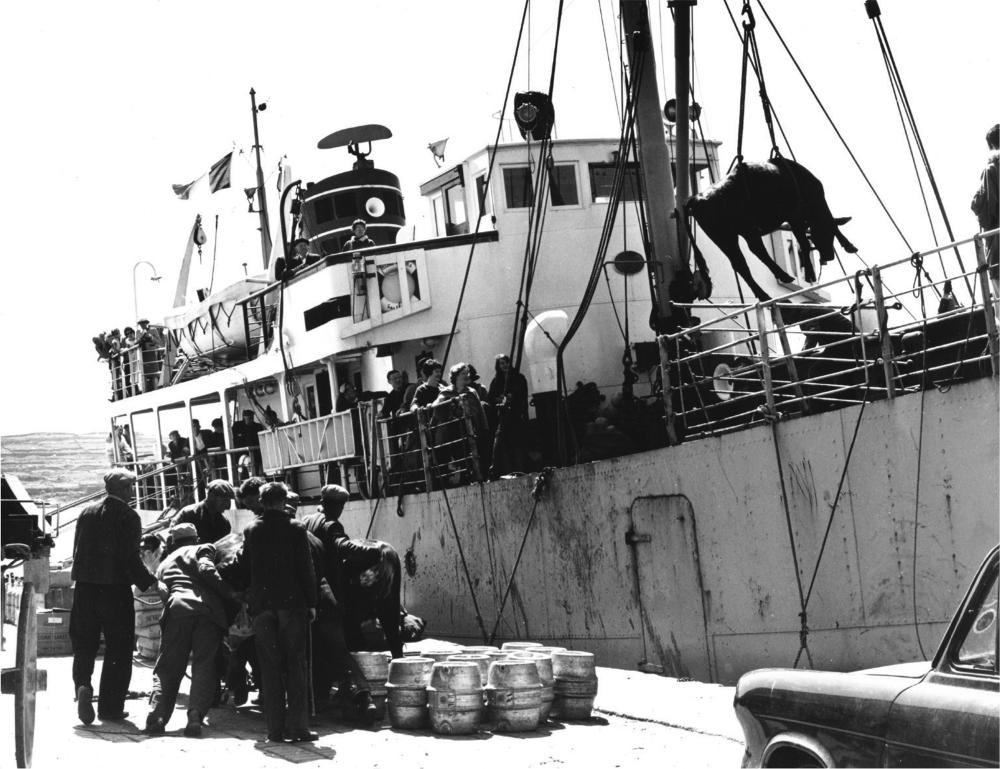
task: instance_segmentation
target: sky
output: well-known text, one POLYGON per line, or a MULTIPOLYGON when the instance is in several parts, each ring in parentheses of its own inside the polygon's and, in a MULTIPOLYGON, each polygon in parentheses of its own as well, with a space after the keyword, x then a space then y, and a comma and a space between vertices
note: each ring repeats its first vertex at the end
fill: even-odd
MULTIPOLYGON (((264 2, 52 1, 8 6, 0 36, 3 112, 0 136, 7 182, 0 191, 6 246, 0 332, 8 360, 0 389, 0 435, 39 431, 89 432, 106 429, 107 366, 97 362, 90 338, 100 331, 132 324, 136 315, 160 318, 171 304, 180 262, 195 214, 202 213, 210 240, 195 271, 211 271, 213 243, 217 244, 215 286, 223 285, 261 266, 255 215, 247 214, 242 187, 252 185, 250 87, 268 108, 259 116, 265 171, 272 192, 277 160, 286 155, 295 177, 313 181, 349 168, 346 153, 316 150, 317 141, 337 128, 382 122, 395 136, 375 145, 375 165, 395 171, 403 183, 409 222, 420 228, 425 218, 418 186, 438 173, 426 144, 447 137, 447 163, 457 162, 493 142, 520 20, 521 0, 264 2), (187 201, 176 200, 170 185, 190 182, 235 147, 233 189, 210 196, 204 188, 187 201)), ((992 0, 881 0, 882 18, 956 236, 970 236, 977 226, 968 206, 986 158, 985 131, 1000 118, 996 77, 1000 4, 992 0)), ((933 244, 879 48, 861 0, 765 0, 764 6, 915 249, 933 244)), ((908 253, 818 109, 754 0, 759 45, 768 91, 796 157, 822 179, 834 215, 854 217, 844 230, 868 262, 883 263, 908 253)), ((617 137, 618 5, 612 0, 566 0, 554 93, 557 138, 617 137)), ((706 135, 724 142, 719 154, 727 167, 736 146, 741 46, 721 0, 701 0, 694 8, 695 87, 706 135)), ((532 0, 530 32, 516 64, 514 90, 545 89, 551 64, 558 0, 532 0)), ((747 159, 765 159, 770 149, 755 88, 749 89, 744 147, 747 159)), ((665 0, 649 3, 657 49, 672 57, 672 28, 665 0)), ((659 61, 660 93, 673 95, 673 61, 659 61)))

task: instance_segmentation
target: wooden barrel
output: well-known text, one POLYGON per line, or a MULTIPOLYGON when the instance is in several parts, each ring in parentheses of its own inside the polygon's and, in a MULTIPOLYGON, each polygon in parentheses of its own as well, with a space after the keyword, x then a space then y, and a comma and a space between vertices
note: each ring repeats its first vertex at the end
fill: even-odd
POLYGON ((509 656, 511 652, 499 650, 493 650, 485 653, 490 658, 491 662, 506 660, 509 656))
POLYGON ((552 717, 564 720, 583 720, 590 717, 598 687, 594 655, 588 652, 566 651, 558 651, 551 654, 554 682, 554 697, 551 713, 552 717))
POLYGON ((486 689, 487 717, 497 732, 522 732, 535 730, 538 726, 541 714, 543 692, 537 668, 534 660, 513 658, 506 660, 499 660, 491 663, 486 689))
POLYGON ((427 699, 427 688, 434 662, 431 658, 415 657, 392 660, 389 666, 386 686, 387 694, 387 711, 390 724, 394 729, 416 729, 425 728, 428 724, 427 699))
POLYGON ((538 647, 534 647, 527 651, 534 653, 545 654, 549 656, 553 653, 557 651, 566 651, 566 647, 548 646, 540 646, 538 647))
POLYGON ((138 655, 142 658, 148 660, 155 660, 159 653, 161 638, 161 628, 159 621, 164 609, 162 600, 154 587, 134 596, 136 648, 138 655))
POLYGON ((376 707, 376 717, 380 719, 384 718, 386 710, 387 691, 386 686, 391 656, 389 652, 379 651, 381 652, 351 652, 353 657, 360 671, 364 676, 369 686, 373 701, 376 707))
POLYGON ((450 649, 433 649, 422 652, 420 656, 432 659, 436 662, 442 662, 447 661, 450 656, 460 652, 460 648, 452 648, 450 649))
POLYGON ((547 720, 551 712, 554 696, 554 678, 551 655, 539 653, 534 650, 529 651, 517 652, 511 655, 511 659, 528 659, 533 661, 536 666, 542 686, 541 712, 539 720, 541 723, 547 720))
POLYGON ((516 641, 514 642, 506 642, 501 645, 501 650, 510 652, 527 650, 533 648, 542 646, 542 644, 537 642, 526 642, 516 641))
POLYGON ((482 654, 455 654, 448 657, 449 661, 472 662, 479 666, 481 678, 481 684, 485 686, 487 682, 488 673, 491 662, 489 656, 482 654))
POLYGON ((434 731, 443 734, 469 734, 477 731, 482 721, 483 711, 483 689, 478 665, 472 662, 446 661, 435 663, 431 674, 431 683, 427 686, 428 703, 431 726, 434 731))

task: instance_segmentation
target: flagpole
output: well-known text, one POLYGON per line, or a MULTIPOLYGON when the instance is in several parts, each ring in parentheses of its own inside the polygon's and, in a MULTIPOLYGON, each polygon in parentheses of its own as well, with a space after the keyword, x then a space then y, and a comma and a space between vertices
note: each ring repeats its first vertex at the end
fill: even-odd
POLYGON ((260 223, 260 231, 263 265, 264 269, 268 269, 271 244, 263 173, 261 163, 257 116, 258 112, 264 110, 266 105, 256 106, 255 90, 251 88, 250 93, 252 108, 254 139, 254 147, 256 158, 257 200, 260 223))

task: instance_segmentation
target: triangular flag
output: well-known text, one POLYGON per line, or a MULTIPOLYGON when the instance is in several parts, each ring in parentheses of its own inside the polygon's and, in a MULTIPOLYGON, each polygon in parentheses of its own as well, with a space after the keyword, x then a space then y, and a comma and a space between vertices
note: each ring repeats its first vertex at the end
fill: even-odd
POLYGON ((232 151, 213 164, 209 172, 210 191, 213 193, 230 187, 232 151))
POLYGON ((191 191, 198 180, 195 180, 190 183, 182 185, 172 185, 173 192, 180 200, 188 200, 190 196, 191 191))

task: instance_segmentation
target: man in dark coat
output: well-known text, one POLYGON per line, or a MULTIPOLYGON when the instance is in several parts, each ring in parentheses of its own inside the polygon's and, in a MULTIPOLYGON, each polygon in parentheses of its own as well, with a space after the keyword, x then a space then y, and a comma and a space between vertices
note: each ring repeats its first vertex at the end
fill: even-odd
POLYGON ((267 483, 259 491, 264 514, 244 529, 243 568, 249 576, 248 604, 253 620, 256 648, 262 675, 262 701, 266 719, 268 740, 279 742, 285 739, 297 742, 317 739, 318 735, 308 730, 308 680, 306 655, 308 624, 315 616, 318 596, 316 576, 306 530, 300 522, 292 519, 285 512, 287 489, 283 483, 267 483))
POLYGON ((210 482, 206 489, 206 497, 202 502, 193 504, 181 509, 174 521, 175 525, 181 523, 192 523, 197 530, 199 541, 205 543, 213 543, 231 532, 231 523, 222 514, 229 509, 235 496, 232 486, 226 481, 219 479, 210 482))
POLYGON ((97 714, 104 721, 124 720, 124 703, 132 673, 132 655, 135 643, 135 616, 131 584, 145 591, 154 583, 154 578, 145 567, 140 556, 141 520, 133 508, 135 475, 127 471, 115 470, 103 476, 108 497, 82 511, 76 523, 73 556, 72 578, 76 583, 70 621, 70 635, 73 651, 73 676, 79 718, 85 725, 94 721, 92 676, 102 633, 105 641, 97 714))
MULTIPOLYGON (((321 528, 331 589, 343 613, 344 629, 349 649, 353 651, 367 650, 368 645, 362 625, 369 620, 378 618, 393 658, 403 657, 401 622, 403 614, 400 601, 401 575, 398 553, 385 542, 349 538, 339 520, 348 496, 347 490, 335 485, 328 485, 321 491, 323 520, 321 528)), ((315 513, 303 519, 307 526, 317 526, 319 513, 315 513)))
MULTIPOLYGON (((318 512, 306 516, 301 520, 309 532, 314 554, 314 563, 323 575, 320 590, 320 604, 316 621, 313 626, 314 657, 313 686, 318 703, 326 700, 334 681, 340 682, 338 693, 360 719, 369 722, 374 719, 376 709, 372 700, 368 683, 351 654, 346 641, 344 623, 344 606, 338 602, 332 589, 334 582, 339 579, 339 552, 335 538, 342 528, 337 521, 349 496, 348 492, 338 485, 330 484, 321 489, 321 504, 318 512)), ((376 561, 374 556, 368 556, 366 562, 373 566, 376 561)))
POLYGON ((228 627, 226 601, 234 601, 239 597, 220 576, 215 565, 216 552, 212 544, 199 544, 196 529, 192 523, 181 523, 171 528, 169 542, 171 550, 157 568, 158 589, 166 605, 161 619, 162 637, 160 649, 153 672, 154 680, 145 730, 147 734, 162 734, 173 712, 179 687, 191 656, 191 686, 184 735, 190 737, 201 736, 203 719, 214 699, 217 679, 216 655, 224 633, 228 627))
POLYGON ((496 410, 498 423, 493 450, 493 465, 490 469, 490 477, 495 478, 511 472, 528 470, 527 445, 529 392, 526 378, 512 368, 509 356, 499 353, 495 358, 495 376, 489 387, 489 399, 496 410))

